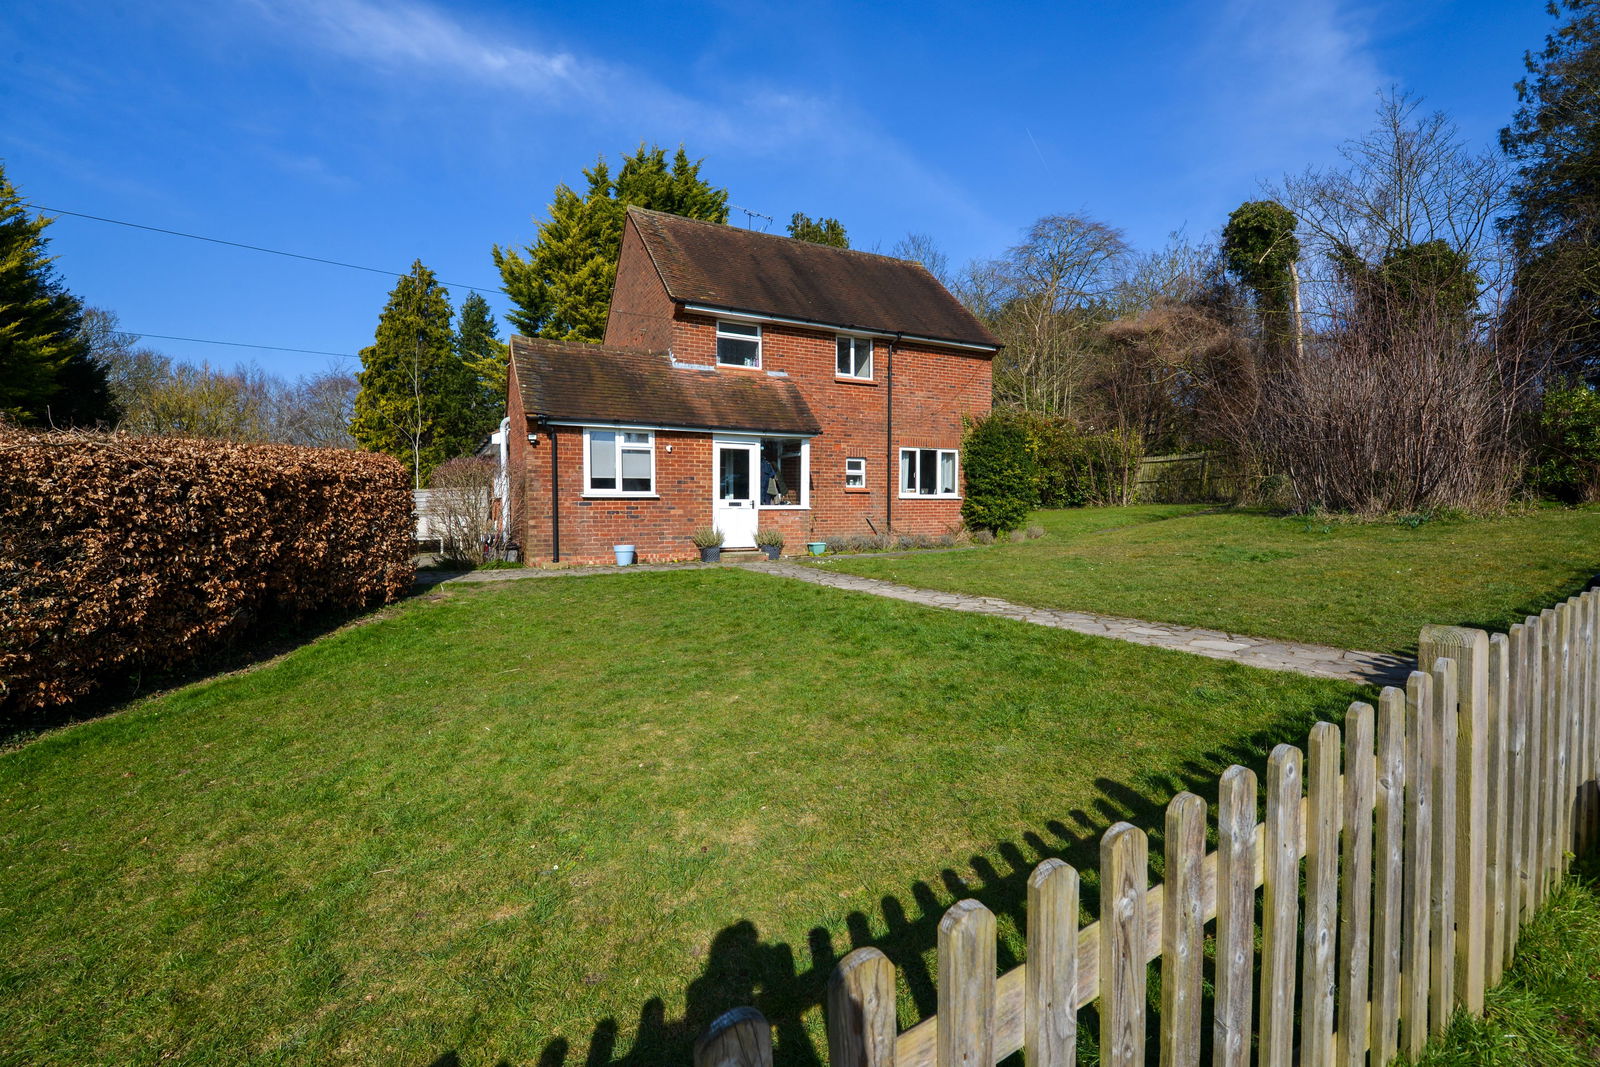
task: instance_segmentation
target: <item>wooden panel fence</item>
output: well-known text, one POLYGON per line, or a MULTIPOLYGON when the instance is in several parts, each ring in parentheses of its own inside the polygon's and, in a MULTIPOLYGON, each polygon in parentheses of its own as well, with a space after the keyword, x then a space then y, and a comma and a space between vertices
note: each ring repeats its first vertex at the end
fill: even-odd
MULTIPOLYGON (((1112 1067, 1198 1065, 1208 1024, 1211 1062, 1227 1065, 1384 1065, 1401 1052, 1415 1055, 1457 1009, 1477 1013, 1515 955, 1519 930, 1564 876, 1570 856, 1595 847, 1600 829, 1600 589, 1582 594, 1492 637, 1479 630, 1427 626, 1421 635, 1419 665, 1404 689, 1385 688, 1376 707, 1352 704, 1342 726, 1316 723, 1304 750, 1280 744, 1268 760, 1261 822, 1255 774, 1235 765, 1219 780, 1215 852, 1206 853, 1206 804, 1189 792, 1171 800, 1163 833, 1165 884, 1149 885, 1146 833, 1125 822, 1108 828, 1100 841, 1099 920, 1080 927, 1078 871, 1058 859, 1045 859, 1027 880, 1026 963, 996 975, 996 917, 974 899, 950 907, 938 929, 937 1013, 901 1032, 896 1021, 896 968, 877 948, 859 948, 842 959, 830 981, 826 1002, 830 1067, 987 1067, 1023 1049, 1028 1064, 1067 1067, 1077 1059, 1080 1011, 1092 1007, 1097 1014, 1100 1061, 1112 1067), (1205 1019, 1203 948, 1208 924, 1214 924, 1213 991, 1205 1019), (1149 1021, 1149 967, 1159 960, 1160 1002, 1149 1021)), ((768 1021, 748 1006, 722 1016, 695 1047, 696 1067, 769 1067, 772 1050, 768 1021)))

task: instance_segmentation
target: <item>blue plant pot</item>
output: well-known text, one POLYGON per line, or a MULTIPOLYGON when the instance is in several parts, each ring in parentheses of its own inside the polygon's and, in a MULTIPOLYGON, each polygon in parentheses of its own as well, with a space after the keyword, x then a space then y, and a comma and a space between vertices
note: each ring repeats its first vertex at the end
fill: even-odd
POLYGON ((635 561, 635 546, 630 544, 613 545, 616 564, 620 566, 632 565, 635 561))
POLYGON ((827 549, 827 542, 809 542, 806 547, 810 555, 815 556, 820 556, 824 555, 827 549))

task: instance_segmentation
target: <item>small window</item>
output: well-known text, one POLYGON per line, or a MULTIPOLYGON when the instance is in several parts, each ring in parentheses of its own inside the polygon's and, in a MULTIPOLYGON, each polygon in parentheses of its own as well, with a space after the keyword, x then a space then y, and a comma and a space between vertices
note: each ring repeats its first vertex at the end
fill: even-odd
POLYGON ((872 360, 873 342, 868 338, 840 336, 836 340, 837 355, 836 364, 836 371, 839 376, 864 379, 872 379, 872 360))
POLYGON ((901 484, 900 491, 902 496, 931 496, 952 497, 958 494, 957 469, 957 452, 953 450, 923 449, 901 449, 901 484))
POLYGON ((762 507, 801 507, 804 503, 803 495, 808 444, 802 440, 765 438, 760 442, 760 502, 762 507))
POLYGON ((761 327, 757 325, 718 320, 717 325, 717 364, 722 365, 759 368, 761 364, 761 327))
POLYGON ((597 495, 647 495, 653 493, 654 467, 653 433, 646 431, 628 431, 593 429, 585 431, 586 492, 597 495))
POLYGON ((866 479, 866 459, 859 457, 846 458, 845 471, 845 488, 865 488, 867 484, 866 479))

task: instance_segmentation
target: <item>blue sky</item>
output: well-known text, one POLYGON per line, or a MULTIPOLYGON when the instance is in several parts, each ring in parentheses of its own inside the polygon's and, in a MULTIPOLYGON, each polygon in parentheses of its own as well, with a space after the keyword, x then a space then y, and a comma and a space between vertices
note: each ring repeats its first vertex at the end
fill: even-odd
MULTIPOLYGON (((131 3, 11 0, 0 15, 0 158, 27 198, 42 205, 399 271, 420 257, 452 288, 498 285, 489 246, 529 241, 557 182, 577 183, 581 167, 646 142, 686 146, 736 204, 784 220, 795 210, 841 218, 856 247, 886 250, 909 230, 930 233, 955 263, 1001 252, 1039 215, 1079 210, 1124 229, 1137 247, 1156 248, 1176 229, 1202 238, 1266 180, 1335 160, 1338 143, 1369 128, 1378 89, 1397 85, 1452 115, 1471 144, 1489 147, 1511 114, 1522 57, 1553 25, 1539 0, 1338 3, 1285 0, 1135 4, 809 3, 546 4, 389 0, 223 0, 131 3)), ((353 354, 368 342, 393 279, 62 216, 50 230, 61 276, 86 302, 117 311, 125 328, 151 333, 353 354)), ((288 377, 355 360, 151 340, 173 357, 228 366, 243 360, 288 377)))

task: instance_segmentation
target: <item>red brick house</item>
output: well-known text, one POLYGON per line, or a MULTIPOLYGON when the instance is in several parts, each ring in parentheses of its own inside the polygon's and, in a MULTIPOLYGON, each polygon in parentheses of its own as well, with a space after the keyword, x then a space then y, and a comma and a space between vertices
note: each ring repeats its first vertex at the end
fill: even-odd
POLYGON ((723 531, 727 548, 752 546, 758 528, 777 528, 792 554, 809 541, 873 532, 939 534, 960 528, 962 417, 989 411, 995 338, 920 264, 633 208, 627 215, 604 345, 512 338, 508 391, 509 532, 529 560, 610 561, 614 544, 633 544, 641 561, 691 558, 693 530, 714 525, 723 531))

